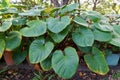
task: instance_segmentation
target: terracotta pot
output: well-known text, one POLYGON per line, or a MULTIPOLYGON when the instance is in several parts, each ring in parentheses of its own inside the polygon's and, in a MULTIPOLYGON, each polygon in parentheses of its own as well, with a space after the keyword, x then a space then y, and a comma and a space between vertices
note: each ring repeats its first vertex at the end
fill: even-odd
POLYGON ((14 62, 12 58, 13 52, 11 51, 5 51, 3 55, 4 56, 4 60, 5 60, 7 65, 14 65, 14 62))

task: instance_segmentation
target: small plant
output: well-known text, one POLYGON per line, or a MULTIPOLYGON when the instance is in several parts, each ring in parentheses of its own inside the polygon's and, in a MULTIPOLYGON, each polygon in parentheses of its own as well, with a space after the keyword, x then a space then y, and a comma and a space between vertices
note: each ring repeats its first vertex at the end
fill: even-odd
POLYGON ((115 80, 119 80, 120 78, 120 71, 118 71, 112 74, 112 78, 115 80))
POLYGON ((32 80, 53 80, 51 79, 62 80, 54 73, 49 73, 45 72, 47 73, 40 71, 38 73, 34 73, 34 76, 32 80))

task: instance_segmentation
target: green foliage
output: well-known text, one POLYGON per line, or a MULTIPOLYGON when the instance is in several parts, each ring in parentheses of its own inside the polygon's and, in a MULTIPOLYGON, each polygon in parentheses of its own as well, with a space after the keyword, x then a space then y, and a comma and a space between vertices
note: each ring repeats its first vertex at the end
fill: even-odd
POLYGON ((106 75, 104 74, 108 73, 109 69, 106 61, 104 56, 102 52, 97 49, 98 48, 93 47, 92 50, 92 54, 86 54, 84 57, 85 61, 91 71, 92 70, 94 72, 101 74, 102 75, 106 75))
POLYGON ((46 34, 46 23, 42 21, 38 20, 32 20, 34 21, 27 22, 27 26, 29 27, 26 27, 20 30, 20 32, 21 32, 23 36, 30 37, 36 37, 44 34, 45 32, 46 34))
POLYGON ((46 59, 41 62, 40 63, 41 66, 44 71, 48 71, 52 68, 52 64, 51 60, 52 56, 48 56, 46 59))
POLYGON ((54 47, 54 44, 51 42, 45 42, 45 39, 43 38, 39 38, 35 40, 31 43, 29 51, 30 62, 33 63, 37 63, 41 62, 47 58, 52 51, 54 47))
POLYGON ((94 37, 93 33, 90 29, 82 27, 78 28, 77 27, 74 33, 73 31, 72 37, 73 41, 79 46, 84 47, 88 46, 92 46, 94 41, 94 37))
POLYGON ((20 50, 16 50, 13 54, 13 58, 14 62, 16 65, 22 63, 25 59, 28 53, 28 51, 22 51, 19 49, 20 50))
POLYGON ((5 47, 5 41, 2 39, 0 39, 0 58, 1 60, 5 47))
POLYGON ((8 34, 5 40, 6 42, 6 50, 8 51, 12 51, 13 50, 21 44, 22 37, 20 33, 17 31, 12 31, 9 33, 8 34))
POLYGON ((52 66, 56 73, 60 76, 65 79, 70 78, 74 75, 78 66, 79 59, 77 53, 75 49, 71 47, 67 47, 67 49, 66 47, 63 53, 61 50, 57 50, 55 51, 53 56, 52 59, 52 66))
POLYGON ((2 26, 0 26, 0 32, 5 32, 6 31, 11 27, 12 23, 11 21, 6 21, 2 23, 2 26))
MULTIPOLYGON (((4 6, 6 7, 1 7, 0 12, 0 24, 1 22, 0 29, 0 59, 4 53, 4 51, 12 51, 14 50, 13 58, 15 63, 17 64, 23 62, 28 53, 30 62, 34 64, 35 63, 40 63, 40 65, 44 71, 48 71, 52 69, 54 70, 57 75, 65 79, 68 79, 72 77, 75 73, 79 64, 79 55, 78 55, 76 50, 80 50, 83 54, 85 53, 84 59, 89 69, 94 72, 103 75, 108 74, 109 68, 105 58, 108 56, 108 53, 104 51, 108 49, 110 50, 114 50, 110 48, 112 47, 120 47, 120 26, 114 20, 111 20, 110 16, 103 15, 96 11, 82 11, 77 7, 81 7, 76 2, 75 4, 71 4, 62 6, 62 7, 55 8, 52 6, 47 7, 49 8, 37 6, 30 9, 30 7, 24 8, 19 9, 18 7, 12 7, 4 6), (19 50, 18 51, 20 45, 21 49, 19 50), (78 49, 76 49, 76 46, 78 46, 78 49)), ((37 77, 37 79, 41 79, 43 78, 37 77)))
POLYGON ((58 33, 64 30, 70 23, 71 19, 67 16, 64 16, 60 18, 48 18, 47 21, 48 28, 51 32, 56 33, 58 33))

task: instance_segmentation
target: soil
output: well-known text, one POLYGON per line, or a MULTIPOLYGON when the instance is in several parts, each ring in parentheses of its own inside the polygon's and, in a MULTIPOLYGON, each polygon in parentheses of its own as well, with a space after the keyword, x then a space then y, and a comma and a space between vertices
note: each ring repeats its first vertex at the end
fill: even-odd
MULTIPOLYGON (((12 66, 10 66, 0 65, 0 80, 32 80, 35 75, 34 74, 34 73, 38 73, 37 71, 33 69, 33 67, 27 64, 22 64, 18 65, 14 66, 16 65, 12 66)), ((92 72, 85 66, 81 66, 79 67, 77 72, 76 73, 70 80, 120 80, 120 77, 119 79, 120 75, 119 77, 115 78, 113 78, 113 74, 116 74, 117 71, 120 71, 120 65, 119 65, 115 67, 110 67, 111 70, 110 71, 107 75, 103 76, 96 74, 92 72)), ((51 75, 54 75, 50 80, 65 80, 60 78, 52 71, 48 72, 43 72, 42 75, 45 76, 49 74, 49 75, 49 76, 43 79, 40 80, 48 80, 48 79, 50 76, 51 75)))
POLYGON ((31 80, 34 76, 35 69, 34 71, 33 68, 31 66, 27 65, 23 64, 25 65, 22 64, 18 66, 13 65, 15 66, 6 66, 0 69, 0 80, 31 80))

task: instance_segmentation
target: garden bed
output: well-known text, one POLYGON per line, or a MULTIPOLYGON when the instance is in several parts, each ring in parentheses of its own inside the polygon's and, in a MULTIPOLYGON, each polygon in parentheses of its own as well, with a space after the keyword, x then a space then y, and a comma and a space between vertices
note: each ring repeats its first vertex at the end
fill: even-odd
MULTIPOLYGON (((0 76, 0 80, 32 80, 35 75, 34 74, 34 73, 38 73, 38 71, 34 70, 33 66, 31 65, 29 65, 25 63, 19 65, 9 66, 4 65, 6 64, 1 63, 0 66, 0 73, 1 71, 0 76)), ((79 65, 78 71, 76 73, 70 80, 117 80, 117 79, 119 80, 120 78, 119 78, 120 76, 116 76, 118 71, 120 71, 120 65, 114 66, 110 66, 110 72, 106 75, 102 76, 92 72, 85 66, 81 65, 80 67, 79 65)), ((52 80, 64 80, 62 79, 57 76, 56 75, 53 71, 49 71, 51 72, 44 72, 44 76, 49 74, 53 75, 53 74, 55 75, 52 80)))

